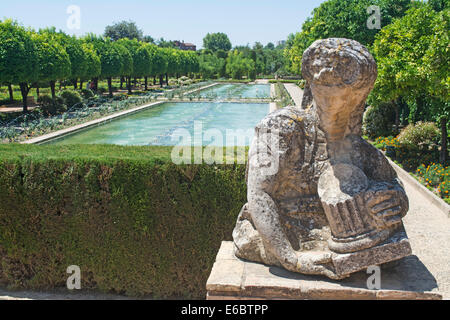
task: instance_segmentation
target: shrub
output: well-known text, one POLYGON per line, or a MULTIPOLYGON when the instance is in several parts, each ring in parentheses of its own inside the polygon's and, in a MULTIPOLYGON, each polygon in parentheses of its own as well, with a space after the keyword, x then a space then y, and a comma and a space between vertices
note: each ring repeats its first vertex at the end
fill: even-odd
POLYGON ((64 112, 67 111, 67 107, 63 98, 57 96, 54 100, 52 97, 48 95, 41 95, 38 99, 38 103, 41 107, 42 112, 46 116, 53 116, 64 112))
POLYGON ((108 90, 107 88, 103 87, 98 87, 97 92, 101 94, 103 94, 107 92, 108 90))
POLYGON ((97 145, 71 146, 30 146, 10 144, 0 146, 0 285, 12 288, 41 289, 64 287, 67 278, 66 267, 75 264, 81 267, 82 288, 118 293, 134 296, 151 295, 156 298, 204 298, 206 282, 221 242, 230 239, 239 211, 246 200, 245 165, 192 165, 176 166, 170 162, 171 147, 128 147, 97 145))
POLYGON ((71 108, 77 104, 81 103, 82 101, 81 95, 76 91, 70 90, 65 90, 60 93, 60 97, 65 100, 64 101, 68 108, 71 108))
POLYGON ((409 125, 401 131, 398 137, 399 142, 403 144, 407 144, 417 146, 423 149, 427 149, 433 145, 436 145, 440 136, 440 131, 434 123, 430 122, 417 122, 419 123, 409 125))
POLYGON ((401 143, 398 138, 394 138, 391 136, 386 138, 382 137, 377 138, 374 143, 375 147, 384 151, 386 151, 386 155, 394 160, 399 162, 405 169, 413 171, 423 163, 427 163, 438 162, 439 158, 439 151, 437 145, 431 145, 426 148, 422 148, 417 145, 406 143, 401 143))
MULTIPOLYGON (((127 99, 128 97, 128 95, 124 93, 122 93, 120 94, 114 95, 113 98, 114 101, 122 101, 127 99)), ((136 92, 135 93, 136 95, 136 92)))
POLYGON ((376 106, 369 106, 364 114, 363 121, 363 133, 371 138, 375 138, 381 136, 389 136, 393 134, 392 128, 395 121, 395 110, 392 104, 383 104, 376 106))
POLYGON ((89 99, 94 97, 95 96, 92 90, 88 89, 82 89, 81 92, 81 96, 85 99, 89 99))

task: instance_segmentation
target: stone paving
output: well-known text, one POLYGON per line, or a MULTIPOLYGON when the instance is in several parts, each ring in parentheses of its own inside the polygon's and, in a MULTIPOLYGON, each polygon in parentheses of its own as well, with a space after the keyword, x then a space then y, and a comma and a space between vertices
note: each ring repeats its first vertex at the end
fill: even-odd
MULTIPOLYGON (((450 252, 449 248, 450 242, 450 219, 448 214, 429 201, 422 191, 417 188, 413 183, 403 179, 405 189, 409 198, 410 206, 410 210, 404 219, 404 223, 411 245, 413 253, 428 271, 430 276, 434 278, 437 284, 439 293, 441 293, 444 300, 450 300, 450 252)), ((416 272, 419 274, 419 269, 414 269, 407 272, 416 272)))
POLYGON ((295 84, 291 83, 285 83, 284 85, 286 89, 294 101, 295 105, 301 108, 303 96, 303 90, 295 84))

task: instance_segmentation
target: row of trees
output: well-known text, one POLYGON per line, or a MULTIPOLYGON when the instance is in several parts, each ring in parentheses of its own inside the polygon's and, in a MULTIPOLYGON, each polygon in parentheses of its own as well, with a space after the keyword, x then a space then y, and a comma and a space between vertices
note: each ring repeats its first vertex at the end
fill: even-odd
POLYGON ((341 37, 354 39, 368 47, 377 61, 378 67, 378 79, 368 101, 373 107, 389 111, 390 108, 395 114, 394 126, 397 130, 400 122, 405 124, 421 121, 434 121, 440 125, 441 137, 441 162, 446 163, 448 155, 447 138, 450 115, 449 90, 449 40, 448 36, 450 11, 448 0, 430 0, 426 2, 406 0, 330 0, 323 3, 313 11, 312 17, 303 24, 301 32, 289 36, 285 52, 289 70, 301 75, 301 61, 303 53, 315 40, 333 37, 341 37), (373 5, 379 6, 381 13, 381 29, 371 29, 367 27, 367 21, 370 15, 366 9, 373 5))
POLYGON ((50 87, 54 99, 56 81, 71 80, 76 88, 79 80, 81 88, 83 81, 92 80, 97 90, 98 79, 108 79, 109 93, 112 97, 112 78, 121 77, 127 79, 128 88, 131 93, 131 78, 145 78, 146 90, 149 76, 155 78, 159 76, 161 85, 165 74, 167 81, 168 75, 183 75, 200 71, 198 56, 193 52, 184 51, 171 48, 160 48, 153 44, 135 39, 131 40, 126 38, 115 41, 111 39, 90 34, 82 38, 77 38, 51 28, 35 31, 30 29, 26 29, 10 19, 0 23, 0 83, 8 86, 12 100, 12 85, 19 85, 22 96, 24 112, 27 112, 27 97, 31 88, 50 87))

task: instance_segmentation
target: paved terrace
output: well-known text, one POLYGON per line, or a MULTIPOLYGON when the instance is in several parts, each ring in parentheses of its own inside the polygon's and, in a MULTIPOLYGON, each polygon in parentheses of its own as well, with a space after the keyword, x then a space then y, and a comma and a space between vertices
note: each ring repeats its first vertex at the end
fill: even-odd
POLYGON ((285 83, 284 86, 294 101, 295 105, 301 108, 303 96, 303 90, 295 84, 291 83, 285 83))

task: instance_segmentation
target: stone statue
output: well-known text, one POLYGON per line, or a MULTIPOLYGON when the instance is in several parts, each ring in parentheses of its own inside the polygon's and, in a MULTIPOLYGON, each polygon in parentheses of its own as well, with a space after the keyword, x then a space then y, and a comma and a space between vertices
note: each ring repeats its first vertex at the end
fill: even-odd
POLYGON ((248 202, 241 210, 233 235, 236 256, 248 260, 282 267, 293 272, 326 276, 332 279, 340 279, 373 265, 378 265, 400 259, 411 254, 411 249, 401 221, 408 211, 408 198, 394 170, 382 153, 361 138, 362 117, 367 97, 372 89, 377 76, 376 62, 365 47, 353 40, 333 38, 314 42, 304 53, 302 63, 302 72, 311 89, 313 102, 309 108, 286 107, 271 113, 258 124, 249 152, 249 160, 247 168, 248 202), (276 162, 276 170, 266 170, 276 162))

